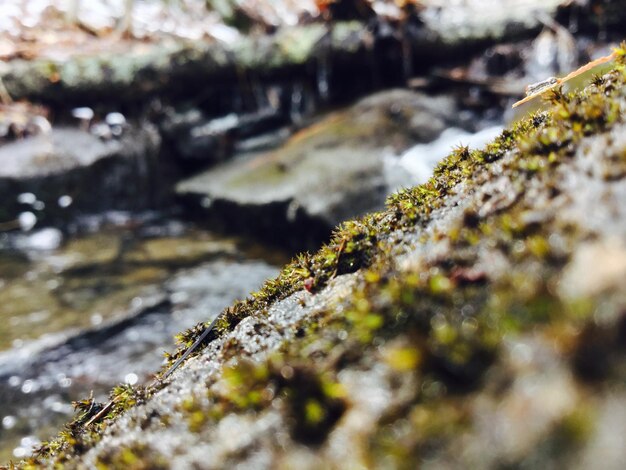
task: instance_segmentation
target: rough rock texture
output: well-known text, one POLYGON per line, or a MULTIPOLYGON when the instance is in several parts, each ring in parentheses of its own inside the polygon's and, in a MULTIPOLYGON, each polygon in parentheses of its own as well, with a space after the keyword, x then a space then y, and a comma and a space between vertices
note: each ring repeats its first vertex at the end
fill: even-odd
POLYGON ((34 211, 40 220, 61 222, 79 213, 116 209, 121 210, 139 210, 149 208, 164 197, 165 187, 161 184, 158 167, 160 138, 152 126, 147 125, 141 130, 129 130, 119 139, 102 140, 87 132, 74 129, 54 128, 50 133, 26 138, 0 147, 0 216, 3 221, 15 219, 21 211, 34 211), (15 196, 24 193, 32 193, 37 201, 20 202, 15 196))
POLYGON ((176 192, 196 211, 208 215, 213 223, 275 240, 281 240, 290 237, 304 247, 310 239, 314 247, 318 240, 325 239, 332 228, 343 220, 383 207, 386 195, 393 189, 394 182, 385 173, 384 162, 385 154, 397 154, 414 144, 434 140, 448 125, 459 125, 455 105, 452 99, 445 97, 430 97, 405 90, 392 90, 368 97, 346 111, 333 114, 316 124, 296 134, 282 147, 277 150, 238 158, 179 183, 176 192))
MULTIPOLYGON (((145 389, 117 388, 110 414, 85 426, 94 409, 87 403, 58 439, 45 446, 32 465, 104 466, 147 468, 459 468, 588 468, 601 462, 603 468, 622 468, 626 457, 626 350, 626 206, 626 126, 623 120, 626 102, 624 66, 598 79, 579 96, 552 93, 550 106, 507 130, 483 150, 457 149, 439 166, 430 182, 389 197, 387 210, 341 225, 330 243, 313 256, 299 256, 259 292, 226 310, 206 346, 164 382, 145 389)), ((191 344, 202 330, 202 325, 181 335, 182 346, 191 344)), ((618 49, 621 65, 626 50, 618 49)))
MULTIPOLYGON (((144 98, 157 92, 161 95, 204 90, 207 84, 225 76, 237 81, 237 71, 252 71, 258 75, 268 75, 326 63, 330 57, 342 57, 338 62, 367 64, 375 41, 365 24, 357 22, 341 22, 334 25, 331 37, 326 36, 326 26, 320 23, 280 29, 273 35, 241 36, 229 42, 208 41, 182 42, 154 45, 139 42, 128 46, 125 55, 117 52, 88 55, 78 54, 60 59, 15 60, 0 64, 0 77, 11 96, 60 103, 99 99, 111 102, 144 98)), ((416 58, 441 59, 442 55, 464 55, 469 48, 495 40, 504 40, 530 34, 541 28, 541 18, 553 18, 558 7, 572 3, 564 0, 511 0, 506 2, 474 0, 468 2, 427 0, 414 22, 420 27, 410 28, 406 32, 416 58)), ((619 25, 622 18, 617 7, 617 12, 605 15, 619 25)), ((392 53, 400 57, 400 43, 393 39, 396 45, 392 53)), ((593 9, 582 21, 597 16, 593 9)), ((388 31, 383 39, 390 40, 388 24, 381 28, 388 31)), ((384 8, 379 15, 385 19, 384 8)))

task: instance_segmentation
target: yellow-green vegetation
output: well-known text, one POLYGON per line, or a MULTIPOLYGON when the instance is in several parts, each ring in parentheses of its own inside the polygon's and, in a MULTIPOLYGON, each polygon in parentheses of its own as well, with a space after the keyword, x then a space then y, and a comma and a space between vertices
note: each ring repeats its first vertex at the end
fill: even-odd
MULTIPOLYGON (((229 360, 216 384, 207 384, 206 395, 183 397, 178 412, 186 416, 189 429, 195 433, 217 424, 228 413, 263 413, 276 405, 285 411, 293 441, 321 445, 351 403, 337 377, 342 369, 380 359, 400 380, 420 380, 399 406, 384 413, 370 439, 370 465, 393 461, 399 468, 435 452, 471 424, 465 397, 481 386, 486 371, 494 365, 506 339, 541 329, 541 334, 572 357, 580 380, 589 380, 586 347, 601 347, 602 332, 588 323, 594 307, 602 300, 593 297, 570 299, 558 294, 560 276, 578 243, 593 236, 586 227, 564 221, 546 209, 560 191, 556 180, 561 168, 570 165, 583 137, 602 134, 623 121, 626 45, 621 45, 615 69, 574 94, 553 91, 544 110, 518 122, 483 150, 456 149, 441 163, 428 183, 399 192, 388 199, 387 209, 341 225, 318 253, 299 255, 258 292, 226 309, 205 343, 227 334, 240 322, 251 315, 262 318, 272 304, 302 289, 318 293, 336 276, 361 271, 356 289, 343 309, 330 309, 301 324, 294 340, 284 344, 279 352, 261 361, 236 360, 240 346, 235 341, 223 345, 229 360), (465 201, 456 223, 441 226, 434 223, 459 205, 459 197, 465 201), (485 255, 490 263, 504 265, 495 278, 485 255), (440 256, 428 252, 434 246, 447 248, 440 256), (489 187, 505 180, 503 191, 489 187), (422 248, 425 256, 414 256, 422 248)), ((29 464, 60 463, 86 451, 118 415, 165 385, 139 391, 126 388, 112 394, 120 397, 106 419, 84 428, 85 404, 81 405, 79 415, 54 442, 46 444, 29 464)), ((561 418, 537 452, 556 457, 587 439, 593 428, 594 410, 580 408, 561 418)), ((624 176, 624 154, 603 156, 607 182, 624 176)), ((171 365, 199 336, 207 325, 201 324, 179 335, 180 348, 169 357, 171 365)), ((109 458, 145 461, 140 451, 122 451, 109 458)), ((600 372, 602 379, 613 376, 612 361, 600 372)), ((621 307, 604 305, 604 313, 621 307)))
MULTIPOLYGON (((29 469, 39 468, 42 459, 54 455, 56 463, 60 465, 65 461, 69 460, 73 455, 82 453, 95 444, 99 438, 99 433, 106 429, 106 424, 101 424, 87 433, 85 427, 93 417, 104 410, 104 404, 96 402, 91 398, 74 402, 73 404, 77 414, 71 422, 67 423, 56 439, 42 444, 33 458, 24 464, 24 468, 29 469)), ((145 390, 133 388, 129 385, 121 385, 114 388, 110 395, 114 405, 107 409, 104 421, 114 419, 135 405, 144 401, 146 397, 145 390)), ((125 459, 129 454, 125 451, 112 458, 125 459)), ((137 466, 132 468, 153 468, 137 466)))
POLYGON ((99 456, 96 465, 96 470, 104 470, 112 468, 122 468, 132 470, 158 470, 170 468, 167 461, 152 449, 139 445, 132 445, 121 447, 99 456))

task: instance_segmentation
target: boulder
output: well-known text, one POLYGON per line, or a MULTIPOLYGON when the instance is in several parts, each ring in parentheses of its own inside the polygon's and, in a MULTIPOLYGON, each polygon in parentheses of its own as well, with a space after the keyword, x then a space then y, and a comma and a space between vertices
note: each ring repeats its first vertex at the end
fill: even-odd
POLYGON ((381 208, 393 185, 385 173, 384 160, 386 155, 399 153, 416 143, 430 141, 456 120, 456 108, 452 98, 432 97, 400 89, 376 94, 364 99, 345 111, 333 113, 319 122, 297 133, 279 150, 238 156, 232 160, 179 183, 176 188, 177 195, 201 218, 209 217, 211 224, 250 233, 272 240, 295 240, 300 247, 315 245, 327 237, 332 227, 351 217, 381 208))
MULTIPOLYGON (((16 59, 0 64, 0 77, 11 97, 64 105, 98 101, 114 102, 171 96, 204 94, 208 85, 221 91, 224 79, 238 85, 244 72, 256 78, 276 77, 299 70, 300 78, 310 75, 305 71, 313 69, 318 76, 324 75, 330 59, 333 64, 347 64, 351 72, 367 73, 372 61, 373 45, 380 38, 384 42, 395 36, 390 42, 391 47, 384 46, 379 60, 390 65, 401 75, 402 61, 401 45, 397 38, 403 34, 396 21, 386 21, 387 12, 397 11, 397 7, 376 2, 380 37, 375 37, 366 23, 357 21, 335 21, 329 37, 327 26, 320 22, 287 27, 283 21, 274 34, 227 35, 225 40, 162 41, 157 44, 139 41, 101 47, 99 51, 86 54, 82 48, 61 57, 39 57, 33 60, 16 59)), ((443 0, 422 1, 407 31, 408 42, 416 63, 439 63, 450 57, 466 57, 468 52, 494 42, 504 42, 529 36, 541 29, 543 20, 555 18, 560 8, 572 8, 572 22, 579 22, 581 29, 609 27, 618 32, 623 28, 624 16, 620 7, 612 4, 596 6, 593 1, 583 7, 569 0, 514 0, 503 2, 498 0, 454 2, 443 0)), ((287 23, 298 22, 293 13, 287 13, 293 19, 287 23)), ((377 70, 382 76, 389 70, 377 70)))
POLYGON ((159 158, 160 138, 152 126, 147 125, 141 129, 128 129, 122 138, 103 140, 85 131, 69 128, 54 128, 48 133, 30 137, 0 146, 0 201, 0 216, 4 222, 18 219, 20 214, 29 213, 34 214, 33 222, 54 223, 66 221, 78 214, 111 210, 144 210, 152 207, 167 194, 168 188, 164 185, 158 168, 159 158))

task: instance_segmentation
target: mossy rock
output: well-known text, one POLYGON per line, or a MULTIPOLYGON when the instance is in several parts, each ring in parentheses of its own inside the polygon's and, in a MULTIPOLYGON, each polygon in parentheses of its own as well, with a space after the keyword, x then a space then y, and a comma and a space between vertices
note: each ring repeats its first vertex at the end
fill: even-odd
MULTIPOLYGON (((398 177, 390 177, 384 162, 389 154, 400 154, 412 145, 434 140, 448 126, 460 126, 457 109, 453 99, 443 96, 430 96, 402 89, 395 89, 374 94, 341 111, 336 111, 296 133, 280 147, 274 150, 237 157, 181 182, 176 186, 176 193, 191 209, 192 213, 198 214, 213 227, 222 225, 230 231, 239 231, 276 242, 290 243, 298 248, 313 246, 317 247, 340 222, 384 207, 386 195, 396 189, 398 177)), ((411 180, 407 172, 403 179, 411 180)))
MULTIPOLYGON (((626 333, 626 208, 625 136, 626 80, 622 46, 615 69, 577 94, 552 93, 543 111, 523 119, 482 150, 457 149, 440 164, 430 182, 389 197, 386 210, 340 225, 331 242, 314 255, 300 256, 250 298, 227 309, 203 347, 164 382, 142 390, 120 389, 109 415, 88 425, 81 415, 57 439, 44 446, 30 465, 88 466, 121 455, 150 466, 150 449, 171 467, 221 468, 238 464, 259 468, 442 468, 588 468, 602 461, 603 468, 620 468, 626 458, 626 372, 624 368, 626 333)), ((181 348, 171 359, 178 357, 205 328, 200 325, 180 336, 181 348)))

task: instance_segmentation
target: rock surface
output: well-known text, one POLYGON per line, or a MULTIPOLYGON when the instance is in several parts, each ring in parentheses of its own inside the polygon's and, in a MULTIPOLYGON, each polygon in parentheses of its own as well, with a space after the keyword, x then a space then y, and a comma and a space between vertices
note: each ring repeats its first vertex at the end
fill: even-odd
MULTIPOLYGON (((626 171, 624 47, 618 50, 622 67, 600 78, 576 97, 555 93, 547 109, 524 119, 482 150, 456 149, 438 168, 430 182, 389 197, 387 210, 341 225, 331 242, 314 255, 298 257, 254 296, 227 309, 205 347, 164 382, 144 389, 118 388, 110 413, 87 426, 91 407, 88 402, 60 437, 44 447, 31 464, 48 465, 177 468, 297 468, 423 468, 587 468, 601 460, 603 468, 621 469, 626 458, 625 406, 626 278, 626 171)), ((190 345, 203 329, 202 325, 181 335, 182 346, 190 345)))
POLYGON ((19 214, 26 211, 34 213, 40 221, 61 223, 78 214, 108 210, 146 210, 165 197, 167 190, 159 170, 159 158, 160 138, 152 126, 146 125, 140 130, 130 129, 119 139, 102 140, 88 132, 69 128, 54 128, 49 133, 26 138, 0 147, 0 201, 0 217, 4 222, 18 218, 19 214), (20 198, 20 194, 29 196, 20 198))
POLYGON ((165 116, 159 124, 159 128, 165 142, 170 144, 176 156, 178 164, 186 171, 204 169, 210 165, 221 162, 230 158, 235 150, 237 141, 258 137, 284 127, 290 123, 288 116, 269 106, 266 106, 258 112, 241 114, 232 113, 216 118, 208 118, 199 109, 193 109, 182 112, 177 112, 172 108, 165 111, 165 116))
POLYGON ((385 173, 384 159, 386 155, 400 153, 416 143, 434 140, 444 129, 457 121, 456 107, 453 100, 447 97, 431 97, 399 89, 376 94, 362 100, 346 111, 332 114, 323 120, 297 133, 278 150, 242 156, 177 184, 176 192, 196 211, 208 216, 212 223, 274 240, 295 239, 303 246, 316 245, 320 239, 325 239, 332 228, 343 220, 383 207, 386 196, 395 188, 385 173))

